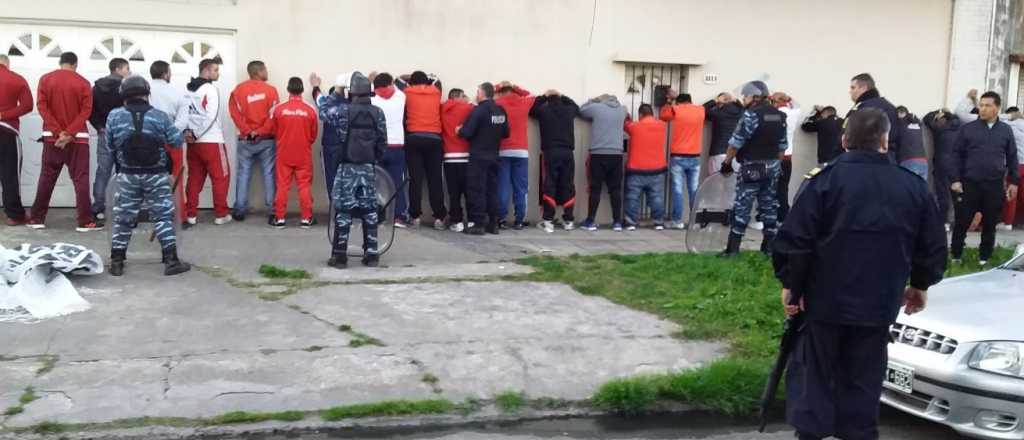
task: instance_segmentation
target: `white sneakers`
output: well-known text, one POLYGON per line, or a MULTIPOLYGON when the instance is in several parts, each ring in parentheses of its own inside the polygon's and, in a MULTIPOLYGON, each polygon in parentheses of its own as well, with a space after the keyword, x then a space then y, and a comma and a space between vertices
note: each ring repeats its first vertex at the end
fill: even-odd
POLYGON ((1000 223, 996 226, 997 230, 1007 231, 1011 231, 1013 230, 1013 226, 1008 224, 1000 223))
POLYGON ((672 229, 681 230, 685 230, 686 228, 686 223, 681 221, 679 222, 672 222, 669 227, 672 229))
POLYGON ((196 225, 198 221, 197 217, 187 217, 186 222, 190 225, 196 225))
POLYGON ((550 221, 542 221, 538 223, 538 228, 543 230, 544 232, 549 233, 553 233, 554 231, 554 226, 552 222, 550 221))
POLYGON ((433 228, 436 230, 441 231, 445 230, 445 228, 444 221, 440 219, 435 219, 434 223, 433 224, 433 228))
POLYGON ((450 225, 448 229, 452 232, 460 233, 465 231, 465 226, 463 222, 457 222, 450 225))
POLYGON ((215 219, 214 222, 215 225, 225 225, 231 222, 232 220, 231 216, 229 214, 228 216, 220 217, 215 219))
POLYGON ((655 224, 653 228, 656 231, 661 231, 665 230, 665 226, 661 224, 655 224))
POLYGON ((564 222, 563 227, 565 231, 571 231, 575 229, 575 223, 571 221, 567 221, 569 222, 564 222))

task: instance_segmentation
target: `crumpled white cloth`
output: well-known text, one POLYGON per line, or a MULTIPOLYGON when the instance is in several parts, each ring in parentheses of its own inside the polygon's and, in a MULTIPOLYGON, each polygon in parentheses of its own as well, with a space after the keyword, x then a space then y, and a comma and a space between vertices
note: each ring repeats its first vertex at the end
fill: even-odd
POLYGON ((104 268, 102 258, 96 253, 82 246, 64 243, 57 243, 50 245, 36 245, 24 244, 11 250, 0 246, 0 321, 6 312, 15 312, 23 308, 34 319, 43 319, 61 316, 90 309, 90 304, 80 296, 65 274, 86 275, 95 275, 103 273, 104 268))

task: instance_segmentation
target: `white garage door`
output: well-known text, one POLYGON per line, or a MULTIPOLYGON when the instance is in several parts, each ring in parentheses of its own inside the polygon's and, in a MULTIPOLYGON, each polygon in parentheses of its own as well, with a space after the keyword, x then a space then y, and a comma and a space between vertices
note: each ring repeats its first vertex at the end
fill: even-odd
MULTIPOLYGON (((44 74, 57 68, 61 52, 74 51, 79 57, 78 72, 91 82, 109 74, 108 63, 111 58, 120 57, 130 60, 131 71, 149 79, 149 67, 152 62, 162 60, 171 63, 172 83, 183 91, 190 78, 197 75, 197 67, 201 59, 219 56, 224 60, 218 85, 225 101, 235 82, 236 50, 234 32, 186 32, 144 28, 99 27, 56 24, 52 25, 4 23, 0 27, 0 49, 10 57, 12 70, 25 77, 31 88, 34 100, 39 79, 44 74)), ((40 137, 42 122, 36 109, 21 119, 21 135, 24 151, 24 163, 21 175, 22 198, 27 206, 34 200, 40 168, 42 144, 37 141, 40 137)), ((75 203, 72 185, 67 173, 63 172, 51 199, 51 207, 73 207, 75 203)), ((90 183, 94 179, 96 134, 90 125, 91 163, 92 167, 90 183)), ((220 108, 225 112, 219 119, 225 124, 225 133, 234 133, 227 113, 227 105, 224 101, 220 108)), ((209 187, 203 196, 202 205, 210 206, 209 187)), ((234 140, 229 140, 229 150, 234 164, 234 140)))

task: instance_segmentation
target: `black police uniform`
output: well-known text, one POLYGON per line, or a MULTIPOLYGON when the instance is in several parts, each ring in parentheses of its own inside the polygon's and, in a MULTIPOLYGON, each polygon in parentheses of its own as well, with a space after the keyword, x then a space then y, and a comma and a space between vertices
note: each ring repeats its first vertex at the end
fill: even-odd
POLYGON ((924 180, 892 163, 886 154, 854 150, 838 157, 833 164, 810 174, 772 246, 776 274, 785 287, 804 298, 806 323, 790 359, 786 380, 787 420, 805 438, 825 438, 833 435, 848 440, 877 439, 879 402, 887 357, 888 329, 897 317, 908 278, 911 286, 924 290, 942 279, 947 253, 943 224, 924 180))
POLYGON ((500 167, 498 159, 501 140, 510 135, 507 113, 490 98, 481 102, 467 118, 458 134, 470 142, 469 152, 470 156, 467 171, 467 196, 469 220, 475 223, 470 232, 477 232, 483 226, 484 222, 488 221, 488 232, 497 233, 498 200, 497 195, 497 178, 500 167))

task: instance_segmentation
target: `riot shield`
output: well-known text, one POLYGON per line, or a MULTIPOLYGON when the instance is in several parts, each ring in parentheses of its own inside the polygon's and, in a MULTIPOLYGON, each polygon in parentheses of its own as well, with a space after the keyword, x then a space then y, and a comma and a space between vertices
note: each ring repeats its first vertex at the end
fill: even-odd
MULTIPOLYGON (((150 208, 152 195, 143 191, 143 198, 138 214, 135 219, 132 237, 128 249, 129 253, 143 253, 147 255, 155 255, 157 259, 162 258, 160 245, 156 243, 154 221, 150 208)), ((120 174, 114 174, 107 189, 106 200, 105 224, 109 239, 113 239, 113 233, 116 221, 114 210, 119 196, 122 192, 120 174)), ((184 201, 175 190, 176 179, 172 176, 168 177, 171 187, 171 196, 173 200, 174 210, 171 221, 172 226, 178 239, 176 247, 180 250, 182 246, 182 240, 179 222, 180 212, 185 208, 184 201)), ((181 185, 185 182, 178 181, 177 185, 181 185)))
MULTIPOLYGON (((378 223, 378 255, 383 255, 388 251, 395 241, 395 229, 394 225, 395 215, 394 199, 397 194, 397 188, 390 176, 381 166, 375 166, 375 184, 377 197, 379 222, 378 223)), ((354 218, 349 235, 348 257, 363 257, 362 222, 354 218)), ((334 204, 332 200, 329 213, 328 238, 329 243, 333 244, 334 235, 335 213, 334 204)))
POLYGON ((705 179, 700 185, 696 194, 694 206, 691 212, 690 223, 686 236, 686 247, 689 252, 699 253, 716 252, 725 249, 727 244, 734 203, 736 187, 736 173, 726 175, 715 173, 705 179))

